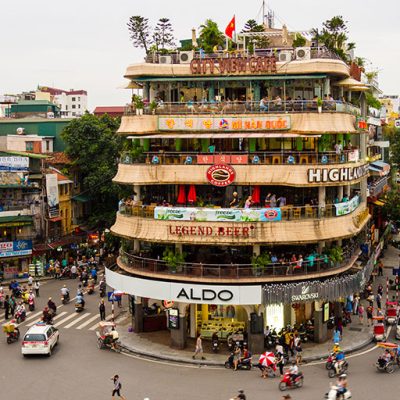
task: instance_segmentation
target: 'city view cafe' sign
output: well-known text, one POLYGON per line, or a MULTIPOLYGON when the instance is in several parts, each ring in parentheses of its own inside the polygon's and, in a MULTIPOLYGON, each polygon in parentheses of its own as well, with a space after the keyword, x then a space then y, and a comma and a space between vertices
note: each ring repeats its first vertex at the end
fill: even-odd
POLYGON ((346 182, 356 180, 368 174, 368 164, 366 164, 361 166, 348 168, 330 168, 332 169, 324 168, 313 168, 308 170, 308 183, 334 182, 346 182))
POLYGON ((276 63, 276 58, 273 56, 254 56, 250 57, 234 56, 228 54, 224 57, 214 58, 197 58, 192 60, 190 66, 191 73, 195 75, 208 74, 213 74, 217 73, 221 74, 244 73, 258 74, 275 73, 277 72, 276 63))

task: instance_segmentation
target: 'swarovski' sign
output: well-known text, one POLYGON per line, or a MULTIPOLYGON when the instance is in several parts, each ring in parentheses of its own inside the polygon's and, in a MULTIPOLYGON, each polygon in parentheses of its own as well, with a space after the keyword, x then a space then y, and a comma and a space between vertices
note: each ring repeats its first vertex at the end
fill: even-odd
POLYGON ((368 173, 368 165, 367 164, 360 166, 356 167, 330 168, 313 168, 308 170, 308 183, 333 182, 344 182, 351 181, 359 179, 364 176, 368 173))

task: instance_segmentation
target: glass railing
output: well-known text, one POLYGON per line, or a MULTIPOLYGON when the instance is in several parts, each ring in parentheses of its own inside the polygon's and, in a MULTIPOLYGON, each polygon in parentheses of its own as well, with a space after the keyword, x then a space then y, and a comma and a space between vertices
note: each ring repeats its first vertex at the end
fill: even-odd
POLYGON ((124 115, 150 114, 165 115, 181 115, 204 114, 250 114, 255 113, 262 114, 285 113, 304 113, 308 112, 317 113, 331 112, 338 113, 345 113, 355 115, 361 115, 360 109, 352 104, 341 101, 333 100, 323 100, 321 106, 314 100, 289 100, 285 101, 281 100, 249 101, 228 101, 230 100, 216 102, 191 100, 184 102, 159 102, 153 107, 147 102, 142 110, 137 110, 134 104, 126 105, 124 115))
POLYGON ((146 205, 138 204, 124 204, 120 205, 119 210, 120 214, 127 216, 132 216, 159 220, 170 221, 219 222, 227 222, 231 223, 240 222, 271 222, 288 221, 323 218, 340 217, 351 213, 357 209, 360 204, 360 200, 359 196, 355 196, 347 201, 334 204, 327 204, 323 207, 310 205, 298 206, 288 204, 280 207, 250 208, 222 208, 217 206, 201 207, 172 207, 158 206, 155 204, 146 205))
POLYGON ((220 152, 216 150, 207 153, 191 151, 181 152, 165 150, 161 149, 157 151, 150 151, 137 154, 133 154, 133 152, 124 152, 121 156, 120 163, 125 164, 147 164, 160 165, 170 164, 193 165, 207 164, 211 165, 220 163, 238 165, 260 165, 264 164, 271 165, 300 165, 305 164, 312 165, 319 164, 324 165, 328 164, 349 163, 358 162, 360 159, 360 152, 356 147, 351 150, 345 150, 339 153, 332 151, 317 152, 315 151, 296 151, 292 150, 278 151, 233 152, 220 152))
POLYGON ((164 260, 155 259, 133 254, 120 250, 120 261, 128 272, 136 273, 141 272, 164 275, 220 279, 262 277, 273 277, 302 276, 310 274, 316 274, 329 271, 334 273, 356 259, 360 253, 359 249, 357 245, 344 247, 340 260, 334 259, 328 254, 319 254, 315 253, 307 254, 303 259, 291 262, 285 261, 260 265, 256 263, 250 264, 238 264, 234 263, 226 264, 210 264, 195 262, 187 262, 170 265, 164 260))

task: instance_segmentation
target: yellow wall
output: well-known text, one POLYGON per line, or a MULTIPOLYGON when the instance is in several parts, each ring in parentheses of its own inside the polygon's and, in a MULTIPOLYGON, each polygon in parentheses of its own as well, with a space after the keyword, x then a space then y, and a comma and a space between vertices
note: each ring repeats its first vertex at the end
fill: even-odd
POLYGON ((61 225, 62 229, 62 235, 66 235, 72 232, 72 203, 71 196, 72 184, 58 184, 59 194, 59 201, 60 217, 62 217, 61 225))

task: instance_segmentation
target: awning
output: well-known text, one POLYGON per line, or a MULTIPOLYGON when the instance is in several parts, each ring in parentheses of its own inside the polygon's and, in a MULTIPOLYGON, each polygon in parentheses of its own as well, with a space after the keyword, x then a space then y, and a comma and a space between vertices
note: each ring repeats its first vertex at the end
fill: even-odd
POLYGON ((32 216, 26 215, 20 215, 16 216, 12 216, 0 217, 0 227, 6 227, 21 226, 32 225, 33 221, 32 216))
POLYGON ((390 165, 387 163, 378 160, 371 163, 370 162, 369 169, 370 171, 377 172, 382 176, 389 174, 390 170, 390 165))
POLYGON ((337 86, 351 87, 352 86, 364 86, 361 81, 359 81, 351 77, 346 78, 334 84, 337 86))
POLYGON ((49 218, 48 221, 55 222, 62 221, 62 217, 52 217, 54 218, 49 218))
POLYGON ((85 203, 90 201, 90 199, 87 195, 81 194, 79 195, 73 196, 72 199, 73 201, 82 202, 80 203, 85 203))
POLYGON ((174 139, 178 138, 187 139, 217 138, 223 138, 227 139, 232 138, 284 138, 315 137, 319 137, 322 135, 303 135, 291 133, 239 133, 235 132, 233 133, 229 132, 223 133, 193 133, 189 134, 176 132, 178 133, 170 134, 171 133, 165 134, 132 136, 128 136, 128 139, 174 139))

